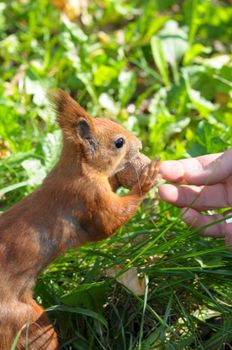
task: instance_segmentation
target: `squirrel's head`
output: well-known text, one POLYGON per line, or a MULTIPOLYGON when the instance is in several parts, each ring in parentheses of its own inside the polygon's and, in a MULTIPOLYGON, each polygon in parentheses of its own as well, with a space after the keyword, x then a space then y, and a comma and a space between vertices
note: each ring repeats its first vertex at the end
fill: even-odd
POLYGON ((91 167, 107 176, 111 176, 124 168, 133 158, 137 156, 142 146, 141 141, 130 132, 115 122, 101 118, 93 118, 77 103, 64 91, 59 90, 52 94, 52 98, 55 104, 57 115, 57 119, 63 133, 64 146, 70 150, 70 156, 76 155, 83 162, 87 164, 91 167))

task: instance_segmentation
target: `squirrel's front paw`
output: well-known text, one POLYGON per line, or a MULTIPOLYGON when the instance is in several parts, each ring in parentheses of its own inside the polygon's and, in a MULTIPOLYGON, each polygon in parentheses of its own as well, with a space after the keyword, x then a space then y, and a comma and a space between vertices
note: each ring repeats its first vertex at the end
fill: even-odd
POLYGON ((149 192, 152 187, 157 183, 158 179, 159 165, 160 165, 159 161, 151 161, 143 170, 139 179, 138 183, 133 187, 132 191, 135 192, 141 196, 143 196, 148 192, 149 192))

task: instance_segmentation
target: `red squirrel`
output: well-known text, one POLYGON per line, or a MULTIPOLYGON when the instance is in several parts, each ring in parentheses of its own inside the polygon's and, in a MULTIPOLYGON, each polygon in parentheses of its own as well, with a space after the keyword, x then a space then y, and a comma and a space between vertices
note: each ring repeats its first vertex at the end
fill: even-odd
POLYGON ((130 219, 145 196, 155 183, 157 172, 157 162, 151 162, 144 168, 138 181, 127 195, 119 196, 112 189, 109 178, 121 170, 137 156, 141 147, 141 141, 131 133, 115 122, 105 119, 98 118, 94 119, 64 91, 59 90, 53 95, 57 116, 57 120, 63 134, 63 146, 60 158, 57 164, 47 176, 40 187, 21 201, 0 216, 0 324, 0 350, 9 350, 17 334, 21 329, 21 333, 16 349, 20 350, 26 348, 30 350, 53 350, 58 349, 58 337, 43 308, 34 301, 32 291, 38 274, 58 256, 65 253, 69 248, 77 247, 85 243, 109 237, 130 219))

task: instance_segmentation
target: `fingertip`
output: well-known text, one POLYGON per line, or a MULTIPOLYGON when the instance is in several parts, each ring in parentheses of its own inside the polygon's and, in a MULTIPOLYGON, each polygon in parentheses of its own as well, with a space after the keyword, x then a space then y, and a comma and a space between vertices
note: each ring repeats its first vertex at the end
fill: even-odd
POLYGON ((182 208, 180 212, 180 214, 183 220, 187 225, 191 226, 195 223, 196 223, 198 215, 198 212, 193 209, 189 208, 182 208))
POLYGON ((184 176, 184 169, 181 163, 177 161, 164 161, 160 163, 160 173, 164 179, 165 179, 168 181, 172 181, 179 182, 183 180, 184 176))
POLYGON ((160 186, 158 192, 161 199, 168 202, 173 204, 177 202, 178 198, 178 190, 176 186, 169 184, 165 184, 160 186))

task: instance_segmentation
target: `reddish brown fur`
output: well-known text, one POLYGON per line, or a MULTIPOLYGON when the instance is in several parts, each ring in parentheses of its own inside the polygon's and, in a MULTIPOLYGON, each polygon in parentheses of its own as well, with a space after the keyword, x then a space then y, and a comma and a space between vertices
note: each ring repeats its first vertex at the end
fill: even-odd
POLYGON ((127 196, 120 197, 112 191, 108 178, 124 167, 134 157, 138 154, 141 144, 136 137, 116 123, 102 119, 93 119, 66 93, 59 91, 54 97, 57 109, 57 118, 63 133, 63 148, 59 162, 46 178, 40 188, 0 216, 0 274, 1 278, 0 293, 0 349, 9 350, 12 343, 18 331, 23 330, 17 348, 24 349, 26 333, 29 334, 29 350, 53 350, 58 349, 58 343, 57 336, 44 311, 32 298, 32 290, 38 274, 56 257, 72 247, 77 247, 84 243, 108 237, 129 220, 136 210, 144 196, 152 186, 157 172, 156 165, 153 161, 143 172, 140 179, 140 184, 135 185, 127 196), (116 149, 114 142, 118 137, 122 137, 127 141, 122 149, 116 149))

